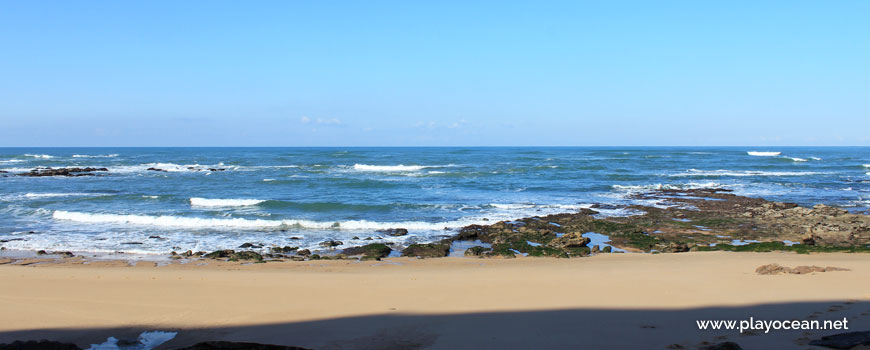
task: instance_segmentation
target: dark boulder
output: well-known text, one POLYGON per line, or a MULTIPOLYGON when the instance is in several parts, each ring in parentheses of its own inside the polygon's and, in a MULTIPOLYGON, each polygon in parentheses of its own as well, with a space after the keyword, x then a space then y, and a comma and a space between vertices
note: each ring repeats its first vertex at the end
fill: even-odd
POLYGON ((150 171, 165 172, 169 172, 168 171, 163 169, 151 167, 150 167, 145 170, 150 171))
POLYGON ((610 246, 606 246, 600 250, 602 251, 600 252, 607 253, 611 253, 612 251, 612 247, 610 246))
POLYGON ((311 255, 311 251, 308 249, 304 249, 300 250, 297 250, 296 254, 300 256, 306 257, 311 255))
POLYGON ((864 331, 860 332, 853 332, 834 334, 836 335, 825 336, 818 340, 814 340, 809 343, 809 345, 826 347, 836 349, 851 349, 862 345, 866 346, 870 346, 870 331, 864 331))
POLYGON ((204 255, 203 257, 206 258, 210 259, 227 258, 236 252, 233 250, 219 250, 204 255))
POLYGON ((374 243, 367 245, 356 247, 347 248, 342 251, 342 254, 349 255, 362 255, 363 259, 378 259, 386 257, 391 253, 392 249, 388 246, 384 244, 380 243, 374 243))
POLYGON ((408 230, 403 228, 389 228, 391 229, 377 230, 376 232, 384 234, 390 236, 396 237, 400 236, 404 236, 408 234, 408 230))
POLYGON ((325 241, 318 244, 322 247, 329 248, 333 248, 337 246, 339 246, 343 244, 344 243, 340 241, 330 240, 329 241, 325 241))
POLYGON ((55 341, 42 340, 38 341, 16 341, 12 343, 4 344, 0 344, 0 350, 81 350, 81 348, 74 344, 70 343, 63 343, 55 341))
POLYGON ((40 168, 31 170, 30 172, 18 174, 20 176, 35 177, 58 176, 67 176, 71 177, 82 176, 94 176, 93 172, 107 172, 108 168, 90 168, 92 167, 80 168, 40 168))
POLYGON ((286 246, 282 247, 274 247, 270 248, 271 252, 274 253, 290 253, 298 250, 298 247, 286 246))
POLYGON ((260 244, 249 243, 245 243, 241 245, 237 248, 246 249, 256 249, 264 247, 260 244))
POLYGON ((419 257, 425 258, 444 257, 449 255, 450 245, 445 243, 430 243, 428 244, 412 244, 410 245, 402 251, 402 256, 419 257))
POLYGON ((234 254, 230 255, 228 261, 249 261, 254 260, 252 261, 262 262, 263 258, 261 254, 251 251, 243 251, 239 252, 235 252, 234 254))
POLYGON ((201 342, 191 346, 177 349, 178 350, 311 350, 309 349, 300 347, 279 345, 265 344, 241 342, 215 341, 211 341, 207 342, 201 342))

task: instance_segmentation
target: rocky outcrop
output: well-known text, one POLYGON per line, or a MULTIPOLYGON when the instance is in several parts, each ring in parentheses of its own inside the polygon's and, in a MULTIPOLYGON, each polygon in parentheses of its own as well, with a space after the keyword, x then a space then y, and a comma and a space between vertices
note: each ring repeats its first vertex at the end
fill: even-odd
POLYGON ((331 240, 327 241, 326 241, 319 243, 320 246, 326 248, 333 248, 339 246, 343 244, 344 243, 340 241, 331 240))
POLYGON ((443 242, 438 243, 418 244, 412 244, 410 245, 402 251, 402 256, 410 257, 431 258, 449 256, 450 244, 443 242))
POLYGON ((342 250, 342 254, 349 256, 361 255, 361 258, 365 260, 370 259, 378 260, 382 258, 386 257, 391 253, 392 249, 388 246, 384 244, 380 243, 375 243, 357 247, 353 247, 342 250))
POLYGON ((237 252, 233 250, 219 250, 204 255, 203 258, 214 259, 220 259, 225 258, 229 261, 251 261, 262 262, 263 258, 261 254, 251 251, 243 251, 237 252))
POLYGON ((806 266, 797 266, 793 268, 785 267, 778 264, 769 264, 760 266, 755 270, 757 274, 762 275, 792 274, 808 274, 816 272, 846 271, 849 271, 849 269, 834 267, 806 266))
POLYGON ((17 174, 19 176, 36 177, 59 176, 75 177, 82 176, 95 176, 94 172, 107 172, 108 168, 90 168, 92 167, 80 168, 76 167, 74 168, 39 168, 31 170, 30 172, 17 174))
POLYGON ((552 240, 548 245, 549 246, 560 249, 571 248, 576 248, 585 247, 591 242, 591 238, 583 237, 582 233, 576 232, 571 233, 567 233, 559 237, 552 240))
POLYGON ((397 237, 400 236, 404 236, 408 234, 408 230, 403 228, 389 228, 391 229, 377 230, 376 232, 389 236, 397 237))

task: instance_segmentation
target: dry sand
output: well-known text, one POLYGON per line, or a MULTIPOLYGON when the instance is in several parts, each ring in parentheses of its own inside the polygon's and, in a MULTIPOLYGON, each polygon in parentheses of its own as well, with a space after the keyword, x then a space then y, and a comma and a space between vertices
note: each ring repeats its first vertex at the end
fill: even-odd
POLYGON ((773 331, 769 334, 740 334, 736 331, 698 331, 695 319, 849 319, 850 330, 870 330, 870 256, 862 254, 821 254, 708 252, 676 254, 604 254, 589 258, 569 259, 535 258, 501 259, 448 258, 423 260, 398 258, 378 262, 334 261, 292 262, 245 265, 204 260, 163 266, 143 262, 131 267, 123 262, 93 262, 84 266, 79 259, 24 266, 0 265, 0 343, 21 339, 48 339, 75 342, 81 346, 104 341, 107 337, 132 338, 145 329, 179 331, 178 337, 160 347, 168 349, 205 340, 251 341, 323 349, 591 348, 630 348, 663 349, 674 343, 691 350, 707 342, 735 341, 745 348, 807 349, 806 341, 842 331, 773 331), (852 271, 791 275, 760 276, 754 273, 756 267, 765 264, 838 266, 852 271))

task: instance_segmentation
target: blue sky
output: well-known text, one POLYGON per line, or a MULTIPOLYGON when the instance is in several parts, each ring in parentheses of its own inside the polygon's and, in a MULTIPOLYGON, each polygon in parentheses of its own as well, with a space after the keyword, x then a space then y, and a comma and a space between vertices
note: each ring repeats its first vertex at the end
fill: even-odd
POLYGON ((418 1, 0 1, 0 146, 238 146, 641 145, 870 145, 870 1, 600 1, 594 2, 418 1))

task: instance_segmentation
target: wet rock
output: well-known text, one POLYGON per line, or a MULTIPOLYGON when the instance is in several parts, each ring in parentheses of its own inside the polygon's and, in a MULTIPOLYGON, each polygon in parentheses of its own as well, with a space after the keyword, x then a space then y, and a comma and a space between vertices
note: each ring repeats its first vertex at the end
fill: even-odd
POLYGON ((158 168, 150 167, 145 170, 149 171, 166 172, 168 172, 168 170, 158 168))
POLYGON ((43 250, 39 250, 35 253, 38 255, 47 255, 48 253, 47 251, 43 250))
POLYGON ((205 258, 212 259, 227 258, 236 252, 233 250, 219 250, 204 255, 203 257, 205 258))
POLYGON ((591 253, 597 253, 601 250, 600 249, 599 245, 594 245, 591 249, 591 253))
POLYGON ((221 171, 225 171, 227 169, 221 168, 208 168, 208 171, 215 172, 221 171))
POLYGON ((742 350, 742 346, 741 348, 737 343, 731 342, 724 342, 716 344, 701 348, 703 349, 701 350, 742 350))
POLYGON ((464 252, 465 257, 466 256, 477 256, 479 257, 484 255, 484 254, 489 250, 481 246, 474 246, 469 248, 464 252))
POLYGON ((354 255, 362 255, 362 259, 378 259, 386 257, 391 253, 392 249, 388 246, 384 244, 378 243, 374 243, 358 247, 353 247, 342 250, 342 254, 353 256, 354 255))
POLYGON ((80 168, 77 167, 73 168, 39 168, 31 170, 30 172, 18 174, 18 176, 36 177, 57 176, 66 176, 70 177, 85 176, 95 176, 94 172, 107 172, 108 168, 90 168, 92 167, 80 168))
POLYGON ((283 246, 285 247, 274 247, 270 248, 271 252, 274 253, 291 253, 298 250, 299 247, 287 246, 283 246))
POLYGON ((38 341, 17 341, 6 344, 0 344, 0 350, 81 350, 81 348, 74 344, 70 343, 63 343, 55 341, 43 340, 38 341))
POLYGON ((809 343, 809 345, 826 347, 836 349, 850 349, 862 346, 870 346, 870 331, 862 331, 860 332, 853 332, 843 333, 827 336, 825 336, 818 340, 814 340, 809 343))
POLYGON ((120 244, 124 245, 141 245, 144 243, 140 242, 124 242, 120 244))
POLYGON ((251 251, 243 251, 241 252, 236 252, 230 255, 228 261, 253 261, 262 262, 263 258, 261 254, 251 251))
POLYGON ((388 229, 382 230, 377 230, 376 232, 395 237, 400 236, 404 236, 408 234, 408 230, 403 228, 392 228, 388 229))
POLYGON ((601 252, 606 253, 611 253, 612 251, 612 247, 610 246, 605 246, 602 250, 601 248, 601 252))
POLYGON ((311 350, 306 348, 291 346, 277 345, 241 342, 215 341, 211 341, 209 342, 201 342, 188 347, 176 349, 179 350, 311 350))
POLYGON ((258 249, 264 247, 260 244, 250 243, 245 243, 241 245, 237 248, 246 249, 258 249))
POLYGON ((416 244, 410 245, 402 251, 402 256, 429 258, 436 257, 444 257, 450 254, 449 253, 450 245, 442 242, 440 243, 416 244))
POLYGON ((156 235, 152 235, 147 238, 151 239, 164 239, 160 236, 156 235))
POLYGON ((308 257, 311 260, 320 260, 321 258, 322 257, 318 254, 313 254, 308 257))
POLYGON ((318 244, 322 247, 329 248, 333 248, 337 246, 339 246, 343 244, 344 243, 340 241, 330 240, 329 241, 325 241, 318 244))
POLYGON ((304 249, 300 250, 297 250, 296 254, 300 256, 307 257, 311 255, 311 251, 308 249, 304 249))

